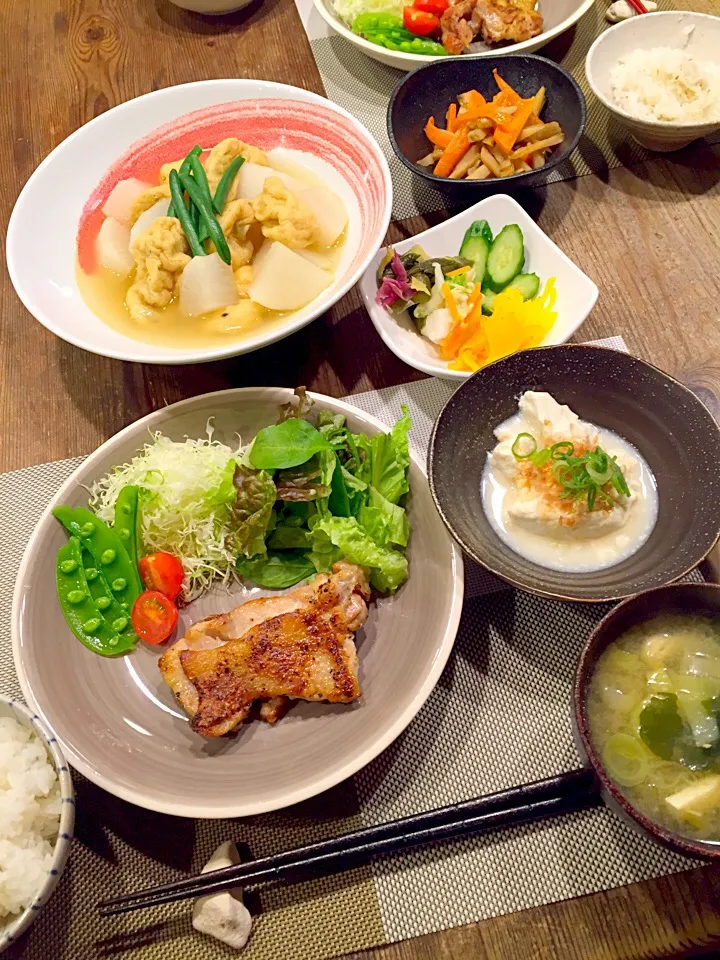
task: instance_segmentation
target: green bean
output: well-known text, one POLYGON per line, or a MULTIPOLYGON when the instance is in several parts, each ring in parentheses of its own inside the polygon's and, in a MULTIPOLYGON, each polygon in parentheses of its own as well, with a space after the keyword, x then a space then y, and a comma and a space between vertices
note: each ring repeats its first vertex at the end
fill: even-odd
POLYGON ((132 563, 137 566, 142 550, 142 546, 139 531, 139 488, 134 485, 128 484, 121 488, 115 503, 114 520, 113 528, 125 546, 132 563))
POLYGON ((181 179, 181 183, 185 188, 191 201, 200 211, 202 216, 206 223, 210 238, 214 244, 217 251, 222 260, 229 265, 231 264, 231 254, 224 234, 213 212, 212 206, 207 201, 205 196, 189 174, 185 174, 181 179))
POLYGON ((213 197, 211 192, 203 165, 196 156, 191 159, 190 170, 195 182, 205 197, 207 202, 211 204, 218 214, 222 211, 215 209, 213 197))
MULTIPOLYGON (((185 172, 189 171, 192 158, 199 156, 202 151, 201 146, 196 144, 184 159, 180 167, 180 171, 185 172)), ((179 216, 174 212, 175 208, 175 205, 171 200, 167 215, 170 216, 179 216)))
POLYGON ((215 210, 219 213, 223 211, 231 185, 240 168, 246 160, 243 156, 238 156, 229 164, 222 177, 215 192, 214 203, 215 210))
MULTIPOLYGON (((219 183, 214 196, 213 205, 219 215, 223 212, 229 191, 233 181, 245 159, 244 157, 238 155, 230 164, 224 173, 219 183)), ((199 238, 201 243, 207 239, 209 235, 204 222, 199 231, 199 238)))
POLYGON ((53 514, 68 531, 72 535, 78 537, 82 545, 93 557, 95 565, 109 585, 117 600, 128 605, 126 609, 130 610, 136 598, 143 591, 137 567, 132 563, 123 543, 116 533, 94 514, 84 507, 72 508, 60 505, 53 510, 53 514))
MULTIPOLYGON (((199 239, 191 217, 185 204, 182 194, 182 188, 183 184, 176 170, 171 170, 169 178, 169 182, 172 200, 174 204, 177 216, 184 232, 193 256, 204 256, 206 252, 199 239)), ((190 177, 186 174, 188 182, 190 177)))
POLYGON ((130 631, 126 632, 129 620, 115 629, 106 622, 89 592, 85 572, 82 565, 80 540, 74 535, 58 551, 56 563, 56 587, 62 613, 73 634, 88 648, 103 656, 114 656, 133 650, 137 637, 130 631))

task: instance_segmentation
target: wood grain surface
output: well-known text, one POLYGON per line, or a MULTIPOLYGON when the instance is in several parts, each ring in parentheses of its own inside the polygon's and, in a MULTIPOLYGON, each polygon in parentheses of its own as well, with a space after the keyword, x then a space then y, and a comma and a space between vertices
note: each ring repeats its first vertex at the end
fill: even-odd
MULTIPOLYGON (((119 102, 162 86, 215 77, 254 77, 288 82, 322 93, 322 85, 292 0, 257 1, 241 13, 215 20, 185 13, 164 0, 7 0, 0 7, 0 119, 6 151, 0 170, 0 221, 4 229, 18 191, 39 161, 75 128, 119 102)), ((619 169, 517 195, 517 199, 572 259, 600 285, 599 302, 577 340, 623 334, 630 351, 662 367, 696 390, 716 413, 720 413, 720 269, 720 148, 697 144, 675 155, 630 169, 619 169)), ((118 429, 161 405, 211 390, 254 384, 299 384, 337 396, 406 381, 419 375, 396 359, 377 337, 354 291, 326 316, 285 341, 247 357, 210 364, 181 367, 146 367, 91 356, 53 337, 23 309, 4 271, 0 286, 0 471, 90 452, 118 429)), ((720 946, 720 868, 707 868, 464 927, 353 956, 355 960, 396 960, 540 957, 590 960, 700 955, 720 946)), ((445 215, 393 225, 390 239, 408 236, 445 215)))

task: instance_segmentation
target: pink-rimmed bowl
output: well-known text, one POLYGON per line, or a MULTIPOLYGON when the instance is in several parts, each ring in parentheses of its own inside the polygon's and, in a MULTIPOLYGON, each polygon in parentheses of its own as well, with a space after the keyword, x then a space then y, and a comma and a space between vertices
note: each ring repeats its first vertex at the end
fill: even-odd
POLYGON ((133 99, 90 121, 65 140, 40 164, 21 192, 11 216, 7 237, 7 264, 13 284, 24 305, 50 332, 88 351, 113 358, 150 363, 186 363, 211 360, 250 352, 290 335, 326 311, 354 286, 383 242, 391 214, 392 189, 387 160, 366 128, 339 106, 311 92, 283 84, 241 79, 203 81, 167 88, 133 99), (223 339, 207 347, 166 347, 129 338, 102 321, 84 302, 76 282, 77 261, 92 267, 94 242, 101 220, 101 207, 117 180, 130 176, 156 179, 157 166, 185 154, 196 142, 207 147, 230 135, 267 150, 281 150, 286 159, 301 161, 343 199, 349 215, 346 239, 332 285, 318 298, 286 319, 235 341, 223 339))

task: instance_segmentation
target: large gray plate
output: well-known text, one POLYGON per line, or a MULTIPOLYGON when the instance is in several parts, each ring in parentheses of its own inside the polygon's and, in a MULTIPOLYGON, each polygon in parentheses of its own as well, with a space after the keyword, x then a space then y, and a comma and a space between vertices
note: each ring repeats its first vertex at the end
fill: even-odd
MULTIPOLYGON (((204 436, 208 418, 214 417, 215 438, 233 444, 239 434, 248 439, 277 418, 277 406, 291 397, 291 391, 277 388, 247 388, 208 394, 170 406, 133 424, 102 445, 62 487, 41 518, 28 545, 18 575, 13 604, 13 648, 16 668, 25 696, 56 733, 71 764, 91 780, 118 797, 163 813, 202 818, 246 816, 283 807, 328 789, 368 763, 400 734, 424 703, 438 679, 452 647, 459 622, 463 592, 462 560, 434 507, 423 470, 415 459, 411 466, 411 518, 410 579, 396 596, 373 604, 367 624, 357 637, 363 698, 352 706, 298 703, 275 728, 259 723, 244 726, 238 738, 206 741, 195 735, 157 670, 158 650, 141 644, 131 655, 113 660, 96 656, 79 644, 67 628, 55 599, 54 574, 55 554, 66 536, 49 511, 60 502, 78 506, 87 502, 85 486, 137 452, 153 429, 176 439, 204 436)), ((217 590, 189 606, 181 615, 184 627, 207 614, 232 609, 248 592, 237 586, 230 592, 217 590)), ((317 404, 347 415, 351 428, 371 434, 385 428, 378 420, 340 401, 316 395, 317 404)))

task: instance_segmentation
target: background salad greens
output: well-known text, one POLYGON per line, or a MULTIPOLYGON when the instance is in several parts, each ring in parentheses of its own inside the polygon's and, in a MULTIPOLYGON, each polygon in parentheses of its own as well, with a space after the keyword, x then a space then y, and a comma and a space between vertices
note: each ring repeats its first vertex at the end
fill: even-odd
POLYGON ((410 462, 408 435, 412 423, 406 407, 391 431, 370 437, 350 432, 344 416, 320 409, 313 417, 310 402, 300 390, 296 404, 285 405, 281 422, 260 431, 242 457, 227 464, 234 492, 232 508, 238 548, 237 570, 243 577, 264 588, 287 588, 318 572, 328 571, 341 559, 369 568, 371 585, 380 592, 392 593, 407 579, 408 565, 405 554, 410 532, 404 501, 409 489, 407 474, 410 462))

